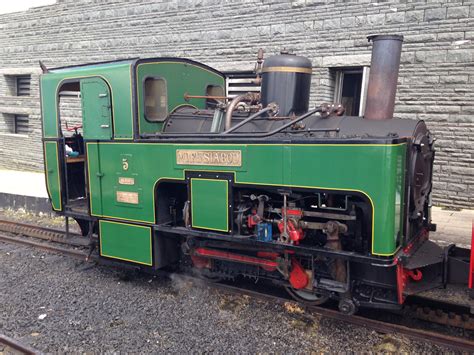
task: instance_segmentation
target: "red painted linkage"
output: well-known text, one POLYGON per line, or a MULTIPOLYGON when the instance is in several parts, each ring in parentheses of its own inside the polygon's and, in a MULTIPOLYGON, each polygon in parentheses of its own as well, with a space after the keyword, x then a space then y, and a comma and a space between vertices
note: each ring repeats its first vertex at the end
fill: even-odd
POLYGON ((296 289, 300 289, 304 288, 308 285, 309 279, 308 275, 307 275, 305 270, 301 265, 296 258, 292 258, 292 271, 290 272, 290 276, 289 280, 292 287, 296 289))
MULTIPOLYGON (((267 258, 276 259, 279 254, 268 252, 260 252, 256 255, 260 257, 255 257, 218 250, 199 247, 194 250, 192 257, 194 263, 196 267, 201 268, 208 266, 205 262, 206 258, 210 258, 223 260, 242 263, 252 265, 259 266, 269 271, 273 271, 277 269, 278 265, 278 261, 266 259, 267 258)), ((292 268, 289 279, 290 284, 296 289, 301 289, 307 286, 309 281, 309 278, 305 270, 301 265, 296 258, 292 258, 292 268)))
POLYGON ((239 254, 223 251, 213 249, 209 249, 200 247, 194 250, 195 255, 202 257, 206 257, 223 260, 243 263, 258 266, 264 267, 271 270, 275 270, 278 266, 278 262, 262 258, 255 257, 239 254))

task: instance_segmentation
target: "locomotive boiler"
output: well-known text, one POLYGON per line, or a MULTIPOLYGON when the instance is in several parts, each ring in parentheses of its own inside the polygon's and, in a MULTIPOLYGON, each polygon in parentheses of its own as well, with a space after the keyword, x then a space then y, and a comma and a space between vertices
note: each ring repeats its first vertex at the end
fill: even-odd
POLYGON ((359 307, 400 308, 407 296, 430 288, 443 287, 449 282, 466 282, 469 275, 469 258, 454 247, 444 249, 429 240, 429 232, 435 229, 430 217, 434 139, 423 121, 393 119, 397 81, 403 37, 394 35, 369 36, 373 45, 365 117, 346 116, 341 104, 323 104, 310 108, 312 65, 310 59, 285 52, 263 60, 260 54, 256 70, 261 91, 230 97, 226 93, 225 76, 217 70, 190 60, 175 58, 134 59, 50 69, 41 78, 44 154, 48 191, 54 211, 77 220, 85 236, 97 238, 100 257, 135 265, 151 273, 163 268, 184 270, 193 269, 212 279, 233 279, 241 276, 268 280, 286 289, 296 300, 319 305, 330 299, 338 300, 340 311, 351 314, 359 307), (61 112, 62 103, 74 98, 81 104, 80 117, 66 127, 67 111, 61 112))

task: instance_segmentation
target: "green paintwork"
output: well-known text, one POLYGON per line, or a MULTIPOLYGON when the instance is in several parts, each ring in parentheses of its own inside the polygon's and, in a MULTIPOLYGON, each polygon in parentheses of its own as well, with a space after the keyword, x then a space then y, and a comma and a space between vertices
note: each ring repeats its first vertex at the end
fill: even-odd
POLYGON ((223 180, 209 179, 191 178, 191 208, 192 226, 197 228, 228 232, 228 180, 223 180))
POLYGON ((58 152, 58 142, 44 142, 44 156, 45 162, 46 178, 47 190, 52 204, 52 208, 57 211, 62 209, 61 189, 60 182, 58 152))
POLYGON ((100 221, 100 255, 113 258, 151 266, 152 264, 152 250, 151 227, 143 226, 107 221, 100 221))
POLYGON ((81 99, 82 109, 83 125, 84 139, 99 139, 110 140, 112 136, 112 121, 111 112, 110 91, 106 82, 102 79, 97 77, 80 80, 81 99))
MULTIPOLYGON (((400 228, 399 195, 403 188, 404 174, 403 170, 406 144, 392 145, 336 144, 332 145, 236 144, 194 144, 126 143, 100 143, 100 150, 90 148, 99 143, 88 143, 90 159, 99 160, 102 174, 102 214, 96 207, 93 199, 93 214, 100 216, 151 223, 155 223, 154 204, 155 184, 162 178, 183 180, 185 170, 200 170, 235 171, 235 182, 251 184, 319 188, 360 192, 370 198, 374 207, 372 252, 378 255, 393 255, 397 248, 396 238, 400 228), (244 168, 205 166, 176 166, 176 149, 241 149, 244 168), (118 174, 122 171, 122 154, 131 154, 140 179, 140 206, 117 205, 114 191, 118 174), (94 152, 98 152, 99 156, 93 157, 94 152)), ((91 179, 91 190, 95 191, 100 190, 99 179, 91 179)), ((91 177, 96 173, 91 165, 91 177)))
POLYGON ((96 212, 94 213, 98 215, 102 215, 102 177, 100 159, 100 150, 101 146, 94 144, 87 144, 86 146, 87 162, 88 166, 87 173, 88 171, 89 190, 90 210, 96 212))
POLYGON ((190 63, 182 62, 162 62, 140 63, 137 66, 137 81, 139 112, 139 121, 140 133, 155 133, 161 131, 162 127, 162 122, 150 122, 145 119, 144 114, 143 86, 144 80, 148 77, 157 77, 164 78, 167 83, 168 105, 168 112, 171 112, 179 106, 184 105, 191 105, 200 108, 205 108, 205 99, 192 99, 185 101, 183 96, 187 93, 190 95, 205 95, 207 86, 210 85, 220 85, 225 88, 225 80, 223 76, 190 63))
MULTIPOLYGON (((58 91, 63 81, 68 80, 85 80, 94 77, 99 77, 106 81, 111 90, 113 123, 114 135, 115 139, 124 139, 133 137, 133 125, 132 84, 131 77, 132 61, 117 62, 102 64, 82 66, 54 70, 41 76, 40 82, 41 88, 41 96, 43 127, 43 137, 48 138, 55 138, 59 137, 58 126, 58 115, 57 111, 58 103, 58 91)), ((80 93, 83 95, 88 93, 80 93)))

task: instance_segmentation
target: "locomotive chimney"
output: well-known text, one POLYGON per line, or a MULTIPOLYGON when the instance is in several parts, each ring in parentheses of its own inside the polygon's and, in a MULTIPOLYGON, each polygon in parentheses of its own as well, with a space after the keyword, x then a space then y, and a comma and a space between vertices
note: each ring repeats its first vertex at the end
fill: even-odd
POLYGON ((389 119, 393 118, 398 75, 400 62, 401 49, 403 40, 403 36, 399 35, 376 35, 368 37, 368 40, 373 42, 370 72, 367 93, 365 116, 366 119, 377 120, 389 119))

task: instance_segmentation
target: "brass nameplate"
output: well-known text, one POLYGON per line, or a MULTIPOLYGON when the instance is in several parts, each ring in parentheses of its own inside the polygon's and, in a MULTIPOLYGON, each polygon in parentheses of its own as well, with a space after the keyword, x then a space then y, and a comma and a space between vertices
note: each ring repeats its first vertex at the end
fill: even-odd
POLYGON ((133 204, 138 204, 139 202, 138 192, 132 192, 116 191, 116 200, 117 202, 133 204))
POLYGON ((176 163, 180 165, 194 165, 217 166, 227 166, 240 167, 242 164, 241 150, 189 150, 177 149, 176 152, 176 163))
POLYGON ((118 182, 122 185, 134 185, 135 183, 135 182, 134 178, 126 177, 119 177, 118 182))

